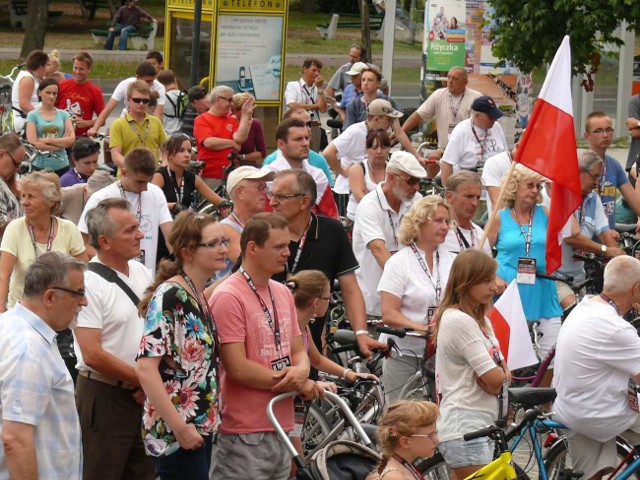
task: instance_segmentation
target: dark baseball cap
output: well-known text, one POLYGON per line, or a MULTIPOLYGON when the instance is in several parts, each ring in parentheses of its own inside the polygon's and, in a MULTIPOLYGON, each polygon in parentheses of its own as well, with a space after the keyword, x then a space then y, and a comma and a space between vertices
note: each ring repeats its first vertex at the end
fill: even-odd
POLYGON ((206 96, 208 92, 207 91, 204 87, 200 86, 193 86, 195 87, 191 87, 188 91, 188 99, 190 102, 202 99, 206 96))
POLYGON ((491 119, 495 121, 502 117, 504 115, 502 111, 497 107, 494 100, 489 96, 482 96, 475 99, 472 105, 472 110, 477 112, 484 113, 491 119))

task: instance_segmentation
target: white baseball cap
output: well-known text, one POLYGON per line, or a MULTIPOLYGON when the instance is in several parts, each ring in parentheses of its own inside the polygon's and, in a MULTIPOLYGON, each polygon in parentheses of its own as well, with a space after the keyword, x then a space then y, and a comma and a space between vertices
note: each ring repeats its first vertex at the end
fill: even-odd
POLYGON ((230 173, 227 179, 227 191, 232 192, 235 187, 242 181, 246 179, 259 180, 265 179, 266 180, 272 179, 275 175, 275 173, 271 171, 263 171, 254 167, 245 165, 237 168, 230 173))
POLYGON ((401 171, 413 177, 422 179, 427 177, 427 173, 417 158, 409 152, 403 151, 395 151, 391 156, 386 168, 389 169, 401 171))

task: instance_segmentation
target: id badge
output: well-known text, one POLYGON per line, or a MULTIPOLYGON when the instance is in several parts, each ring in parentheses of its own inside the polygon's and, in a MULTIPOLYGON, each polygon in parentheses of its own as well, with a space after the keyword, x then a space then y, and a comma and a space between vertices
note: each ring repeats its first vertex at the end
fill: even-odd
POLYGON ((630 409, 635 412, 640 413, 639 405, 640 401, 639 395, 637 390, 638 386, 636 381, 629 377, 628 383, 627 396, 628 404, 630 409))
POLYGON ((428 307, 427 314, 427 323, 430 324, 431 324, 432 321, 437 309, 437 307, 433 306, 432 307, 428 307))
POLYGON ((536 258, 524 258, 522 257, 518 259, 517 268, 517 274, 516 279, 517 283, 522 284, 527 284, 531 285, 535 284, 536 276, 536 258))
POLYGON ((277 371, 281 371, 285 368, 289 366, 291 366, 291 361, 289 356, 286 356, 281 358, 271 361, 271 366, 272 370, 277 371))
POLYGON ((144 265, 145 263, 146 256, 145 254, 145 250, 143 249, 141 249, 140 254, 134 259, 144 265))
POLYGON ((505 377, 505 379, 503 382, 501 393, 499 399, 500 405, 499 418, 505 418, 507 415, 509 410, 508 393, 508 383, 505 377))

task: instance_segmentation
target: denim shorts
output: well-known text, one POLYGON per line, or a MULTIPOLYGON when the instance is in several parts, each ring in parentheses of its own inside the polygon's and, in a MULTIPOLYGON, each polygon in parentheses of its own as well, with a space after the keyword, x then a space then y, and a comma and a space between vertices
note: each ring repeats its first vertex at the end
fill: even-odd
POLYGON ((462 438, 439 442, 438 449, 444 458, 450 468, 458 468, 476 465, 488 465, 493 459, 493 442, 487 438, 478 438, 470 441, 466 441, 462 438))

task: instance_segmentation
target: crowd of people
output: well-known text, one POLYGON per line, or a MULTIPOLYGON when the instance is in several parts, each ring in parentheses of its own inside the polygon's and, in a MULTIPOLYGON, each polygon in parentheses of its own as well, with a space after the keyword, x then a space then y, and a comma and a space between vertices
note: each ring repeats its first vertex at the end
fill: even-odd
MULTIPOLYGON (((606 153, 614 132, 611 119, 600 111, 587 116, 585 137, 590 147, 578 153, 583 202, 572 218, 571 236, 564 240, 561 272, 585 278, 584 264, 572 260, 572 251, 591 252, 615 258, 606 266, 602 296, 586 297, 561 325, 562 309, 577 301, 572 290, 535 274, 544 272, 550 181, 521 165, 508 175, 513 159, 499 121, 503 114, 492 98, 469 89, 466 69, 456 66, 447 73, 447 85, 433 93, 401 127, 402 112, 383 90, 381 70, 367 61, 365 48, 352 44, 348 60, 327 83, 319 59, 305 59, 300 79, 286 85, 284 117, 275 130, 276 150, 268 155, 262 123, 254 117, 255 97, 223 85, 182 91, 174 73, 163 68, 161 54, 152 51, 132 77, 122 80, 105 106, 100 89, 88 79, 94 61, 87 51, 75 54, 70 79, 60 72, 56 57, 34 50, 14 85, 13 104, 24 113, 25 138, 43 153, 32 162, 33 173, 17 178, 17 170, 26 152, 18 135, 0 136, 0 319, 0 422, 4 447, 0 453, 0 476, 82 479, 289 478, 290 455, 266 415, 266 406, 278 393, 295 391, 303 401, 317 398, 336 386, 320 381, 319 370, 353 382, 362 375, 324 358, 324 323, 332 286, 338 284, 359 350, 366 356, 387 344, 371 335, 368 325, 381 323, 426 334, 397 340, 398 348, 384 358, 382 380, 390 407, 381 420, 378 440, 384 459, 375 473, 379 478, 418 478, 411 462, 440 450, 458 480, 491 462, 493 450, 487 438, 464 442, 462 436, 507 414, 507 388, 512 377, 487 314, 495 298, 516 281, 527 321, 540 323, 542 354, 557 345, 557 360, 545 383, 558 387, 557 417, 566 424, 575 467, 596 480, 615 460, 615 435, 633 424, 636 415, 627 404, 627 384, 640 381, 640 339, 621 317, 640 299, 640 262, 618 248, 614 225, 616 188, 636 215, 640 213, 640 199, 621 166, 606 153), (401 389, 420 367, 429 335, 435 347, 437 405, 399 398, 401 389), (434 119, 439 149, 423 159, 407 136, 414 127, 434 119), (110 126, 108 147, 114 175, 98 167, 101 145, 93 139, 116 108, 123 112, 110 126), (343 132, 329 143, 320 121, 329 104, 345 122, 343 132), (439 171, 446 193, 442 196, 420 194, 420 182, 439 171), (500 211, 485 233, 475 221, 483 197, 489 207, 500 211), (197 196, 217 207, 221 221, 193 209, 197 196), (204 166, 200 176, 188 170, 194 145, 204 166), (235 154, 242 165, 228 173, 226 168, 235 154), (394 140, 405 148, 390 153, 394 140)), ((275 415, 285 432, 294 431, 294 398, 275 404, 275 415)), ((626 122, 634 137, 640 120, 626 122)))

